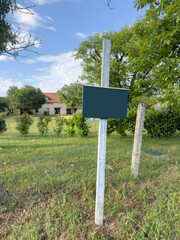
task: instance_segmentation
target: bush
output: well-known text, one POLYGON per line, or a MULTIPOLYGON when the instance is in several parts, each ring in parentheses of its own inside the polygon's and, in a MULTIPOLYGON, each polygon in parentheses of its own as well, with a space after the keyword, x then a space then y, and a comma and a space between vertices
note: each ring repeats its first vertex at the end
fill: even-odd
POLYGON ((166 109, 156 110, 152 109, 152 110, 147 111, 145 118, 144 128, 148 131, 147 132, 152 138, 157 137, 166 137, 171 136, 175 133, 178 126, 177 125, 177 113, 175 112, 171 109, 166 109))
POLYGON ((128 111, 127 118, 127 128, 130 132, 134 134, 135 130, 136 123, 137 109, 132 109, 128 111))
POLYGON ((5 120, 1 118, 0 119, 0 133, 6 131, 7 131, 6 124, 5 120))
POLYGON ((66 121, 67 129, 65 130, 66 132, 69 136, 73 136, 75 133, 75 122, 73 117, 71 118, 70 118, 66 121))
POLYGON ((180 113, 178 112, 176 112, 176 130, 180 131, 180 113))
POLYGON ((41 135, 46 135, 48 131, 48 125, 51 120, 51 117, 49 116, 40 116, 37 124, 38 131, 39 131, 41 135))
POLYGON ((77 132, 80 136, 87 136, 89 133, 89 128, 90 128, 88 124, 86 123, 86 119, 82 117, 82 113, 76 113, 73 117, 75 125, 77 132))
POLYGON ((16 129, 23 135, 27 135, 29 131, 30 126, 32 125, 34 121, 32 117, 30 117, 28 113, 25 113, 20 116, 18 116, 14 119, 16 119, 17 125, 16 129))
POLYGON ((49 111, 44 111, 44 115, 46 116, 49 116, 49 111))
POLYGON ((8 113, 6 112, 1 112, 0 115, 1 118, 6 118, 8 115, 8 113))
POLYGON ((108 135, 114 132, 115 131, 119 134, 123 136, 126 136, 125 130, 127 129, 127 121, 123 119, 108 119, 107 124, 107 133, 108 135))
POLYGON ((62 118, 64 117, 58 116, 57 116, 55 120, 56 122, 56 128, 54 128, 54 133, 55 131, 58 137, 61 133, 63 129, 63 126, 66 120, 67 119, 62 118))

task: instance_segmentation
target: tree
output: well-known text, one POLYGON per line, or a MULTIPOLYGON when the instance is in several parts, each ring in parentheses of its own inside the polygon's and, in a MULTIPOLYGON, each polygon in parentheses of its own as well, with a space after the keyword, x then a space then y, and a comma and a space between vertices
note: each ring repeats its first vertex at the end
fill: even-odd
POLYGON ((16 95, 17 95, 19 90, 18 87, 14 86, 10 86, 10 87, 7 91, 7 98, 9 102, 9 109, 14 109, 16 104, 16 95))
MULTIPOLYGON (((102 45, 102 39, 107 38, 111 40, 112 47, 111 52, 110 83, 110 87, 123 87, 129 89, 129 100, 130 106, 139 102, 143 97, 158 96, 158 100, 167 101, 175 106, 180 102, 180 96, 178 100, 172 96, 179 96, 180 88, 180 61, 179 57, 180 53, 180 39, 179 41, 180 31, 179 22, 180 20, 178 0, 163 0, 159 1, 155 0, 136 0, 135 5, 137 9, 149 6, 144 18, 141 19, 131 26, 122 28, 119 32, 114 32, 112 31, 101 34, 97 33, 93 36, 88 37, 86 41, 81 42, 75 56, 82 61, 83 74, 82 74, 81 78, 91 84, 100 84, 102 45)), ((108 1, 109 5, 112 1, 108 1)))
POLYGON ((29 7, 24 8, 17 4, 15 0, 0 0, 0 55, 5 53, 8 54, 12 55, 15 57, 17 57, 21 51, 25 50, 29 50, 29 48, 35 45, 40 43, 29 34, 30 35, 24 35, 20 29, 16 30, 13 26, 14 25, 10 24, 7 18, 8 14, 13 14, 15 10, 16 11, 20 11, 24 13, 25 14, 33 14, 29 7), (25 11, 22 10, 27 10, 25 11))
MULTIPOLYGON (((129 47, 133 48, 134 42, 136 41, 136 37, 133 32, 131 27, 124 27, 118 32, 111 31, 101 34, 96 32, 94 36, 87 37, 89 38, 85 41, 81 42, 75 56, 77 59, 81 59, 82 63, 83 73, 81 77, 82 80, 86 80, 89 84, 100 85, 101 78, 102 48, 102 41, 107 38, 111 40, 111 54, 110 77, 110 87, 127 88, 129 89, 129 102, 132 102, 133 99, 145 95, 143 94, 151 95, 157 90, 153 87, 154 86, 150 87, 151 83, 151 77, 149 77, 145 74, 146 70, 141 68, 139 69, 137 68, 136 57, 130 61, 128 54, 128 49, 129 47), (138 81, 143 77, 143 87, 139 89, 138 81)), ((131 50, 136 52, 136 49, 131 50)))
POLYGON ((4 112, 6 107, 7 109, 8 107, 8 99, 5 97, 0 97, 0 112, 4 112))
POLYGON ((76 83, 72 83, 68 86, 69 85, 64 85, 57 93, 59 97, 58 97, 60 102, 64 101, 65 102, 67 107, 71 107, 72 109, 72 113, 74 113, 74 110, 75 106, 82 104, 82 84, 77 81, 76 83))
POLYGON ((27 85, 23 86, 25 87, 19 89, 16 87, 15 86, 11 87, 10 88, 7 92, 7 95, 9 99, 11 109, 22 109, 26 111, 32 109, 37 109, 41 107, 45 102, 45 96, 39 88, 35 89, 37 88, 27 85))
POLYGON ((179 0, 163 0, 159 1, 155 0, 135 0, 135 6, 139 9, 145 7, 149 7, 146 11, 145 17, 136 23, 134 25, 132 29, 137 40, 134 44, 133 48, 137 49, 138 54, 135 56, 133 52, 131 47, 129 47, 128 55, 131 61, 136 57, 137 63, 137 67, 146 69, 147 75, 151 76, 152 80, 152 84, 159 90, 159 95, 162 100, 167 101, 175 106, 177 105, 177 98, 172 97, 175 95, 179 96, 180 88, 180 37, 180 29, 179 0))

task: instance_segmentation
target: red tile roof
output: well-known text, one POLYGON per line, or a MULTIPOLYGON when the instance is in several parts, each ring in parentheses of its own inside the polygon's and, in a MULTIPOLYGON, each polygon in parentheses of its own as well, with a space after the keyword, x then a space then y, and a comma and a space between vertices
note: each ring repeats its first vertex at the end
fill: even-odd
POLYGON ((42 93, 46 96, 45 97, 49 99, 50 100, 46 100, 46 103, 55 103, 59 102, 58 99, 58 95, 55 93, 42 93))

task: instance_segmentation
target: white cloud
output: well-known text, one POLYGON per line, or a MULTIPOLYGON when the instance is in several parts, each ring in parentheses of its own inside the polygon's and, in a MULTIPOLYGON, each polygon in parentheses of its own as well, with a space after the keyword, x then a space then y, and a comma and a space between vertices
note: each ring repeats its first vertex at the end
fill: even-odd
MULTIPOLYGON (((52 18, 48 16, 42 17, 39 15, 31 8, 29 10, 25 8, 24 9, 20 11, 18 10, 15 11, 13 15, 13 19, 15 23, 19 25, 20 29, 21 29, 24 31, 31 31, 36 29, 40 27, 43 28, 48 29, 52 31, 56 31, 56 29, 54 27, 50 26, 51 27, 46 26, 47 22, 49 21, 53 21, 53 19, 52 18)), ((18 3, 18 7, 23 8, 23 6, 19 4, 18 3)))
POLYGON ((32 2, 34 2, 36 4, 42 5, 49 4, 55 2, 64 2, 65 1, 78 2, 82 0, 32 0, 32 2))
MULTIPOLYGON (((44 26, 42 24, 44 20, 44 19, 37 14, 34 10, 30 9, 31 13, 26 9, 22 9, 24 10, 22 12, 18 10, 14 12, 13 17, 14 21, 20 25, 21 29, 28 31, 30 30, 34 30, 39 27, 40 27, 44 26)), ((18 8, 19 7, 23 8, 24 7, 18 4, 18 8)))
POLYGON ((53 17, 52 19, 50 16, 46 16, 44 17, 51 21, 53 21, 53 17))
POLYGON ((8 90, 10 86, 18 86, 16 87, 21 88, 23 85, 21 81, 17 81, 16 79, 12 79, 12 78, 7 79, 0 77, 0 87, 1 85, 0 90, 0 96, 6 96, 7 90, 8 90))
POLYGON ((26 84, 29 84, 37 88, 38 87, 44 92, 55 92, 60 89, 66 84, 68 85, 77 81, 82 72, 82 67, 81 69, 80 61, 77 60, 72 56, 74 52, 71 51, 66 53, 60 54, 56 56, 51 55, 39 56, 37 58, 30 60, 26 61, 26 63, 31 64, 43 63, 47 66, 46 67, 38 68, 39 74, 34 75, 30 77, 29 76, 22 78, 21 72, 18 76, 20 77, 21 75, 21 82, 17 79, 13 79, 11 78, 7 79, 0 77, 0 96, 5 96, 7 91, 8 90, 10 86, 16 86, 19 88, 26 84))
POLYGON ((57 56, 53 56, 49 55, 45 56, 41 56, 35 59, 34 62, 42 62, 51 63, 51 65, 46 68, 42 68, 38 70, 44 73, 43 75, 37 75, 32 77, 34 81, 35 87, 39 87, 43 92, 55 92, 60 89, 66 84, 68 85, 77 81, 82 72, 82 69, 80 65, 80 61, 76 60, 75 59, 72 55, 73 55, 73 52, 66 52, 68 53, 61 54, 57 56))
POLYGON ((41 5, 43 5, 55 2, 64 1, 62 0, 31 0, 35 3, 41 5))
POLYGON ((83 34, 85 33, 78 32, 74 35, 81 37, 82 38, 87 38, 87 35, 83 34))
POLYGON ((49 30, 56 32, 56 28, 55 28, 51 26, 52 27, 48 27, 49 30))
POLYGON ((0 55, 0 61, 4 61, 7 62, 9 60, 13 61, 15 59, 13 57, 9 57, 4 55, 0 55))

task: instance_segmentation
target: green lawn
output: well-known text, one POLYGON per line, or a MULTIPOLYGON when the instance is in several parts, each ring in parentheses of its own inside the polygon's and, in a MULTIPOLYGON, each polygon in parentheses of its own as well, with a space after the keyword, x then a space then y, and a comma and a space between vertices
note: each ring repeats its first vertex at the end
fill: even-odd
POLYGON ((49 126, 50 130, 47 136, 40 136, 36 127, 37 117, 27 137, 22 137, 16 130, 14 117, 6 118, 8 131, 0 134, 0 184, 8 191, 0 199, 0 239, 35 239, 39 240, 52 239, 115 239, 125 240, 130 239, 134 240, 149 239, 175 240, 180 238, 180 228, 179 224, 180 214, 179 202, 180 198, 178 178, 178 164, 180 160, 180 134, 176 133, 173 137, 164 139, 151 139, 144 133, 142 149, 148 149, 168 154, 168 156, 160 158, 155 158, 144 153, 141 154, 139 176, 135 181, 131 175, 131 161, 133 141, 133 135, 129 134, 125 138, 114 133, 107 138, 106 180, 104 214, 104 224, 101 228, 94 224, 97 152, 98 136, 98 123, 90 123, 91 129, 89 136, 84 138, 77 135, 70 137, 64 132, 58 138, 53 131, 54 117, 49 126))

